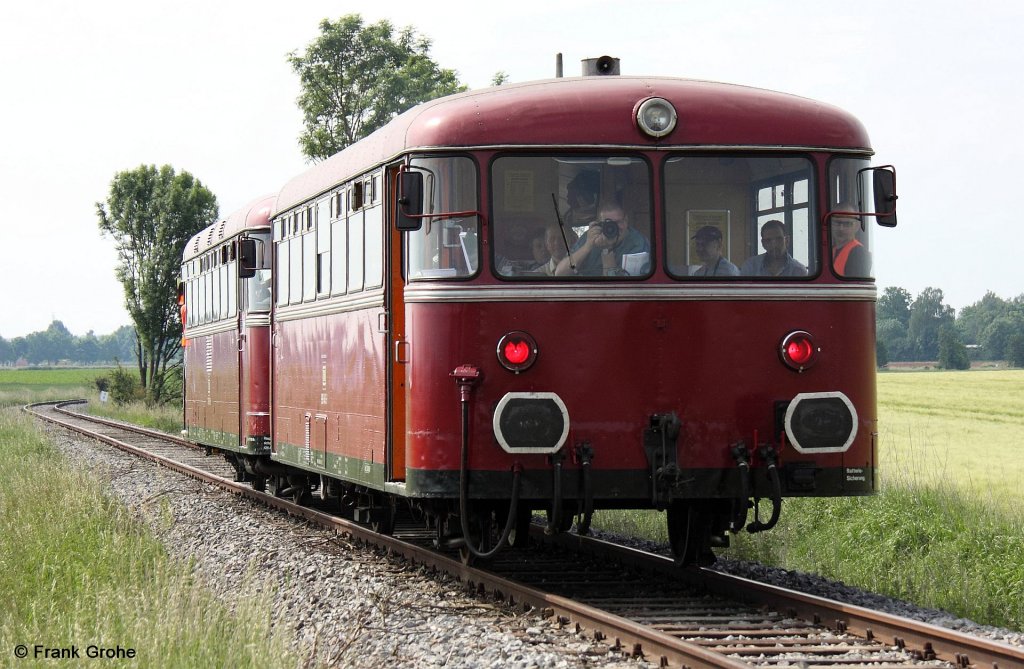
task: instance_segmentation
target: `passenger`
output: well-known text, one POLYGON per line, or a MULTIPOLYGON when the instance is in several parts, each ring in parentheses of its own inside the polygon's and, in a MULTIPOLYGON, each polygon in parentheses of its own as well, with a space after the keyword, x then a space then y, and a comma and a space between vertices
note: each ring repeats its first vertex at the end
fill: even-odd
POLYGON ((546 231, 540 227, 531 239, 532 270, 538 270, 544 267, 551 259, 551 255, 546 244, 546 231))
POLYGON ((742 274, 748 276, 779 277, 791 277, 806 276, 808 272, 807 268, 801 263, 793 258, 788 252, 789 236, 785 234, 785 228, 783 222, 775 219, 765 222, 760 231, 762 245, 766 249, 765 253, 754 256, 746 260, 741 269, 742 274))
POLYGON ((597 221, 591 222, 586 234, 571 247, 571 253, 559 261, 554 274, 561 276, 575 274, 589 276, 627 276, 632 273, 623 268, 623 257, 629 255, 631 260, 639 260, 638 269, 631 274, 645 274, 649 268, 650 245, 647 239, 629 224, 627 215, 620 204, 609 204, 601 207, 597 221), (605 224, 615 235, 605 234, 605 224))
POLYGON ((572 228, 566 227, 565 232, 565 239, 563 239, 561 231, 556 227, 548 227, 544 235, 544 241, 546 252, 549 257, 548 261, 534 269, 548 276, 554 276, 557 268, 561 260, 567 256, 567 246, 571 248, 578 241, 578 237, 572 228))
POLYGON ((870 275, 871 257, 869 252, 857 238, 857 233, 861 224, 859 217, 852 214, 838 214, 831 217, 832 248, 833 264, 836 273, 841 276, 866 277, 870 275))
POLYGON ((693 271, 692 276, 702 277, 719 276, 739 276, 739 268, 722 256, 722 232, 715 226, 708 225, 699 229, 693 237, 696 253, 702 264, 693 271))

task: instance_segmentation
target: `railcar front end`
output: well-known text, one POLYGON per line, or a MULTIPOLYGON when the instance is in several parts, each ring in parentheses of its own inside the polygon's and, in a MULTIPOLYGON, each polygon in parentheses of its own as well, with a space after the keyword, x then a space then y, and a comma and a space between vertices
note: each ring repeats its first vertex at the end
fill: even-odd
POLYGON ((356 518, 388 528, 397 502, 409 503, 437 528, 439 541, 460 542, 470 554, 489 554, 488 538, 500 528, 520 536, 533 511, 545 511, 550 531, 587 526, 594 508, 666 509, 672 545, 683 563, 707 560, 729 531, 769 529, 777 520, 785 497, 871 494, 875 489, 876 441, 872 219, 894 226, 894 172, 869 165, 872 152, 864 128, 845 112, 809 100, 756 89, 676 79, 585 77, 476 91, 427 103, 288 183, 279 194, 273 224, 275 281, 272 326, 272 459, 281 491, 339 498, 356 518))

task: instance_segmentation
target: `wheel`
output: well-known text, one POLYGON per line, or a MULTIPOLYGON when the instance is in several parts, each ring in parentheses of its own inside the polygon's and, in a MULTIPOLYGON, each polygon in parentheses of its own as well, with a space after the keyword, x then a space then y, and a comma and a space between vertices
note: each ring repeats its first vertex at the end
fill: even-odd
POLYGON ((695 504, 683 502, 675 502, 667 509, 667 517, 669 540, 677 564, 681 566, 697 565, 706 566, 714 563, 716 559, 710 548, 711 533, 713 516, 703 511, 695 504))
POLYGON ((267 478, 262 476, 255 476, 252 481, 252 486, 255 491, 260 492, 264 492, 267 487, 267 478))

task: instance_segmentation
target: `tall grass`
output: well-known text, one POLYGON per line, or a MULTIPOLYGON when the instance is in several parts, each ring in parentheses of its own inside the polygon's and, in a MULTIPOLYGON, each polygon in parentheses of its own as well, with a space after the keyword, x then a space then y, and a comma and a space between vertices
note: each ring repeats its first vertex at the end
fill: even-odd
POLYGON ((254 600, 240 599, 230 607, 205 590, 186 565, 169 559, 161 546, 130 513, 106 495, 100 482, 66 465, 52 445, 28 417, 10 408, 0 410, 0 535, 0 592, 4 593, 4 604, 0 609, 0 652, 11 658, 16 645, 24 644, 31 650, 25 666, 31 666, 35 644, 50 648, 77 648, 84 659, 86 646, 133 648, 138 655, 128 663, 141 667, 189 667, 222 666, 253 667, 298 665, 282 638, 270 631, 269 612, 254 600))
POLYGON ((180 432, 182 425, 182 408, 179 400, 158 406, 148 406, 143 402, 133 402, 123 405, 117 405, 113 403, 100 403, 96 397, 90 397, 88 412, 93 415, 124 421, 137 425, 161 431, 168 434, 176 435, 180 432))

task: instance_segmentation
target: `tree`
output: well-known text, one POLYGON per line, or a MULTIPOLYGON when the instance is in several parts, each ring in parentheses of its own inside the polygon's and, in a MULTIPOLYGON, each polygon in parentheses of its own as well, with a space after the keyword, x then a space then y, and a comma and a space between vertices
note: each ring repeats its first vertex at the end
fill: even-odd
POLYGON ((1015 367, 1024 368, 1024 334, 1020 333, 1016 333, 1010 337, 1007 346, 1007 354, 1010 364, 1015 367))
POLYGON ((986 359, 997 359, 1002 357, 1001 353, 990 350, 984 341, 984 333, 995 320, 1010 313, 1011 304, 989 291, 981 300, 962 309, 957 318, 957 325, 963 336, 964 342, 982 345, 981 356, 986 359))
POLYGON ((466 90, 459 82, 454 70, 440 68, 429 56, 430 40, 417 34, 410 26, 397 33, 391 23, 385 20, 365 26, 359 14, 347 14, 335 22, 325 19, 319 24, 320 34, 301 55, 293 51, 287 59, 300 79, 301 91, 297 103, 303 113, 304 130, 299 139, 301 150, 311 160, 323 160, 386 124, 397 115, 424 101, 466 90))
POLYGON ((1013 313, 1007 315, 999 316, 991 320, 981 333, 979 342, 982 346, 988 359, 997 360, 1010 358, 1009 343, 1012 336, 1024 331, 1024 316, 1013 313))
POLYGON ((970 368, 970 361, 968 357, 966 348, 960 339, 957 329, 951 323, 941 326, 939 333, 939 356, 938 360, 940 368, 949 369, 965 370, 970 368))
POLYGON ((908 329, 906 325, 893 318, 878 319, 876 323, 876 341, 884 343, 889 360, 912 360, 915 356, 914 348, 908 340, 908 329))
POLYGON ((501 86, 510 81, 510 77, 507 72, 502 70, 495 73, 492 78, 491 85, 494 86, 501 86))
POLYGON ((878 322, 888 319, 894 319, 905 327, 909 326, 912 295, 903 288, 890 286, 886 288, 883 294, 878 300, 876 312, 876 318, 878 322))
POLYGON ((944 296, 941 290, 937 288, 927 287, 918 296, 911 305, 908 332, 908 337, 911 343, 917 346, 919 353, 927 360, 936 360, 938 355, 939 331, 943 325, 953 325, 955 313, 953 308, 943 303, 944 296))
POLYGON ((100 230, 114 238, 119 256, 116 273, 124 288, 126 308, 135 325, 135 350, 141 387, 145 389, 147 400, 154 403, 164 400, 165 381, 169 365, 175 360, 180 349, 180 318, 176 298, 176 286, 183 248, 189 238, 215 220, 218 213, 217 198, 187 171, 176 174, 172 167, 166 165, 158 169, 154 166, 145 166, 115 174, 106 203, 96 203, 100 230))

